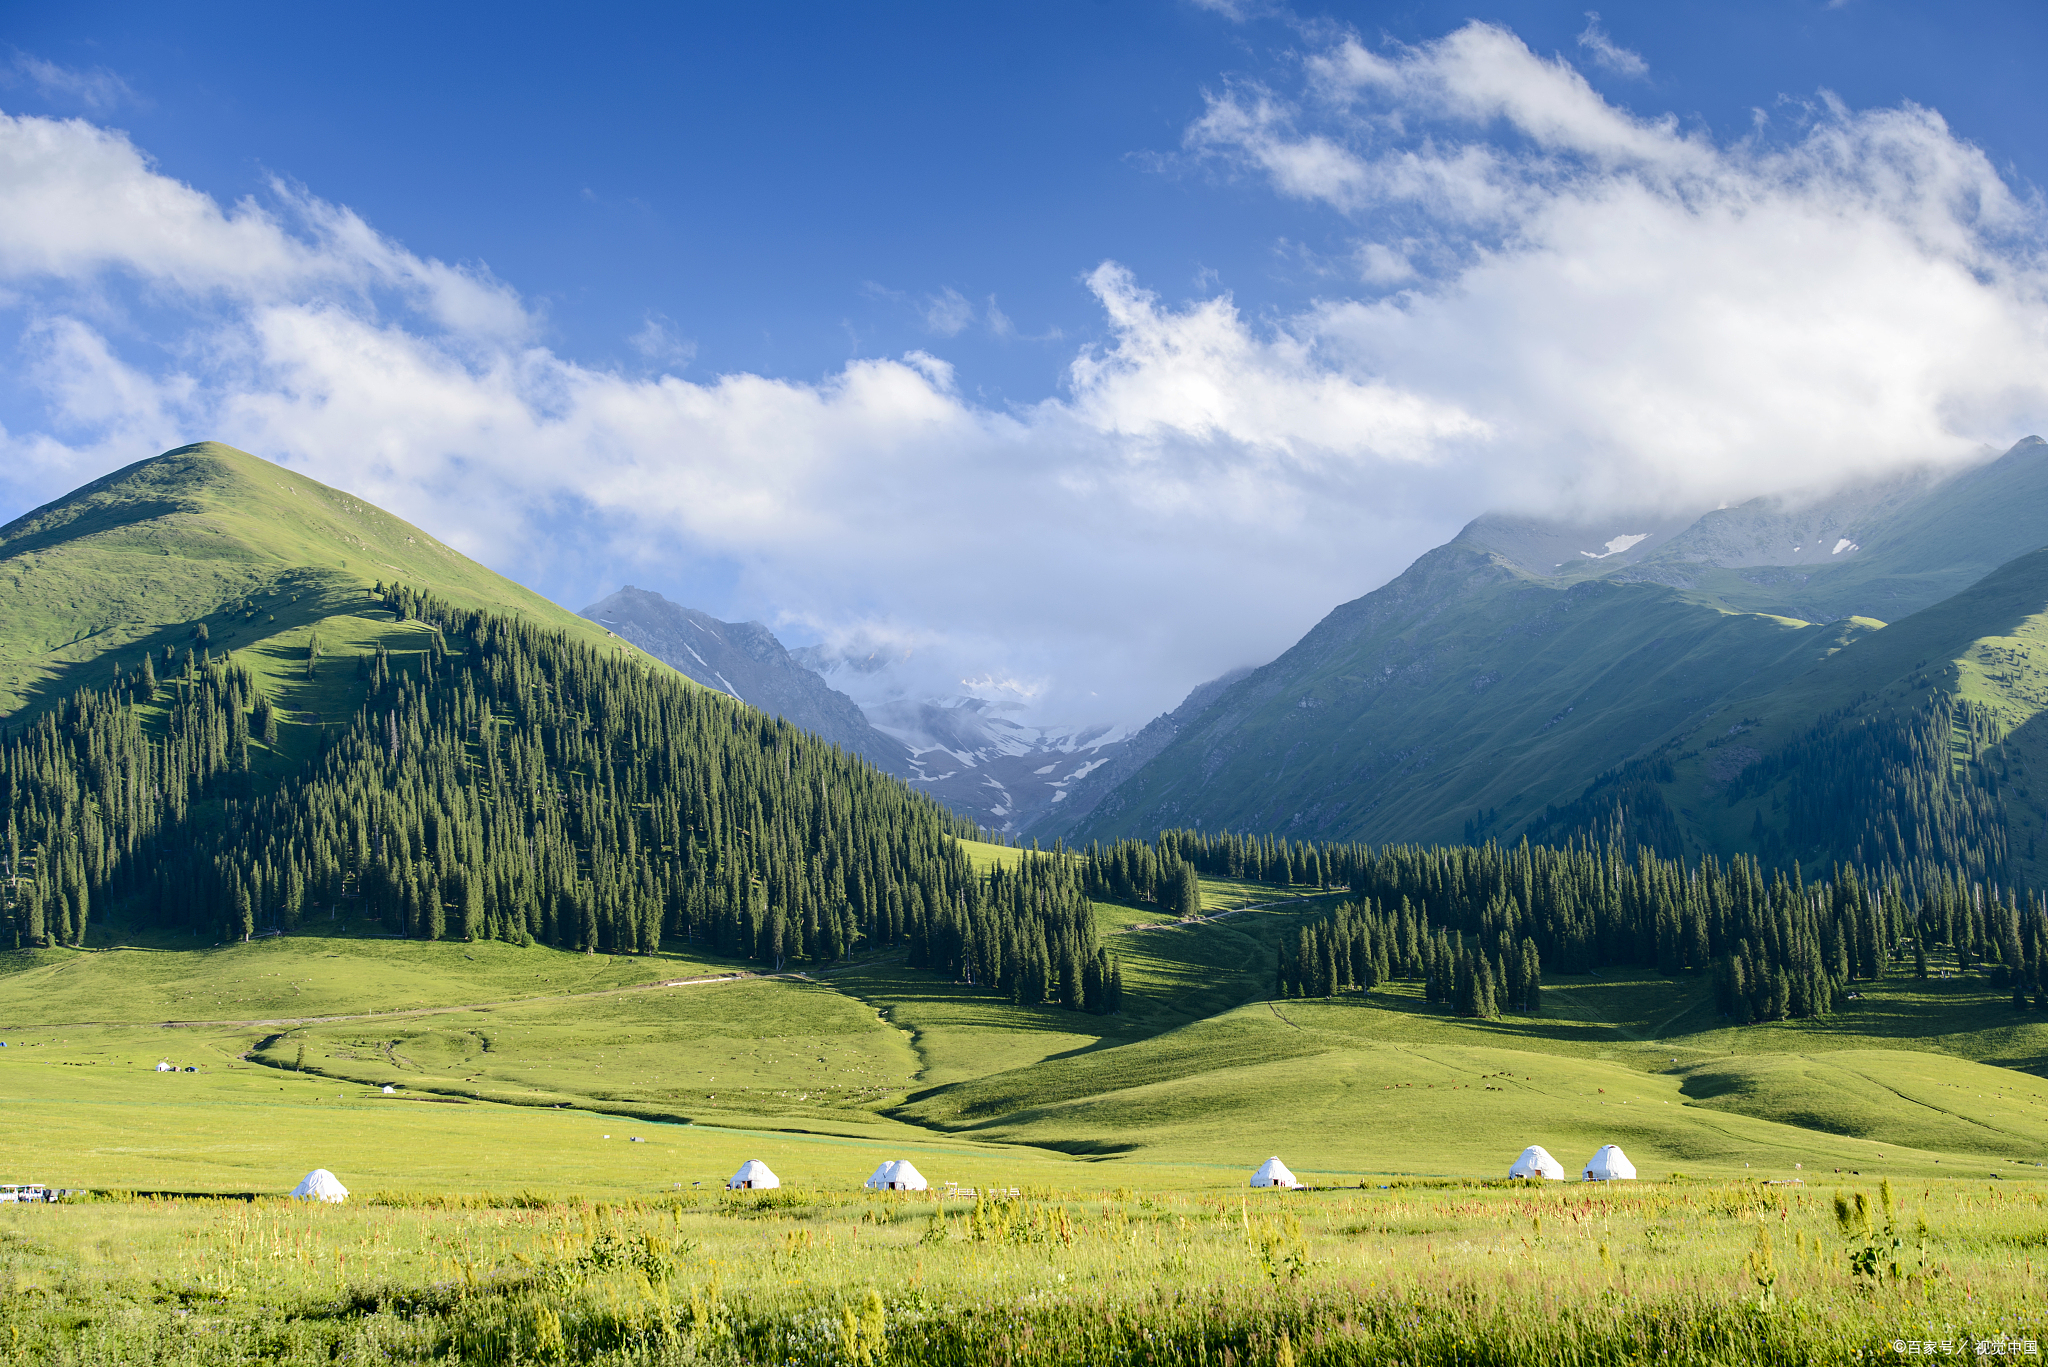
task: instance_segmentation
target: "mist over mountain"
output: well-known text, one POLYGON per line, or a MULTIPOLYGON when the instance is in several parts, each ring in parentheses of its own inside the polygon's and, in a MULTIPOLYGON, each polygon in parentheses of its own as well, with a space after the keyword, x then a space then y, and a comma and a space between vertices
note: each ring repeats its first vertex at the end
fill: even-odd
POLYGON ((990 680, 976 693, 968 680, 955 680, 956 691, 937 687, 941 680, 911 650, 858 639, 848 646, 814 645, 791 651, 791 657, 858 702, 869 722, 908 748, 913 777, 941 800, 995 829, 1017 836, 1037 835, 1041 822, 1060 807, 1072 787, 1123 752, 1133 729, 1121 722, 1093 721, 1068 725, 1031 723, 1029 702, 990 680))
POLYGON ((1178 707, 1152 720, 1107 755, 1104 762, 1076 772, 1049 810, 1028 828, 1028 833, 1042 842, 1065 837, 1092 814, 1103 798, 1160 752, 1180 731, 1203 713, 1225 690, 1253 671, 1244 666, 1195 687, 1178 707))

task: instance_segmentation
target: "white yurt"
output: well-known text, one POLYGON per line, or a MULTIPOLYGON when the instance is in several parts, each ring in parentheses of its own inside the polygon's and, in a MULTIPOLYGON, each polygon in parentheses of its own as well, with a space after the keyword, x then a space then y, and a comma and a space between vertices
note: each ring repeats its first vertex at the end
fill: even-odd
POLYGON ((332 1172, 325 1169, 314 1169, 289 1193, 295 1199, 337 1203, 343 1202, 349 1193, 332 1172))
POLYGON ((928 1191, 929 1184, 919 1171, 907 1160, 890 1160, 880 1165, 865 1183, 866 1189, 875 1190, 928 1191))
POLYGON ((1563 1180, 1564 1170, 1561 1164, 1540 1145, 1532 1145, 1524 1150, 1512 1166, 1509 1174, 1510 1178, 1528 1179, 1563 1180))
POLYGON ((1632 1180, 1636 1178, 1636 1170, 1619 1146, 1610 1144, 1601 1148, 1587 1163, 1582 1174, 1582 1180, 1592 1181, 1632 1180))
POLYGON ((749 1189, 774 1189, 780 1186, 780 1179, 762 1161, 749 1159, 743 1164, 728 1183, 728 1189, 736 1190, 749 1189))
POLYGON ((176 1072, 176 1067, 167 1061, 160 1061, 155 1067, 154 1071, 159 1072, 176 1072))
POLYGON ((1275 1187, 1298 1190, 1302 1185, 1278 1156, 1273 1156, 1261 1165, 1250 1180, 1251 1187, 1275 1187))

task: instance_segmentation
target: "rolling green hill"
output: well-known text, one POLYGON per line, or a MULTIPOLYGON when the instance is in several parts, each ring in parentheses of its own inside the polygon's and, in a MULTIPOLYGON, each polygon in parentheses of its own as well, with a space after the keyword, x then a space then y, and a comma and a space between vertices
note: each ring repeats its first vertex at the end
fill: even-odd
MULTIPOLYGON (((1185 1171, 1228 1187, 1274 1151, 1312 1181, 1496 1176, 1526 1143, 1541 1143, 1572 1165, 1604 1143, 1622 1143, 1644 1174, 1785 1176, 1852 1170, 1872 1176, 2042 1175, 2048 1149, 2048 1017, 2014 1012, 1982 974, 1942 962, 1928 981, 1889 977, 1826 1019, 1737 1026, 1715 1016, 1705 976, 1621 970, 1551 979, 1542 1017, 1460 1018, 1404 982, 1326 999, 1271 1001, 1260 964, 1322 901, 1293 899, 1213 921, 1169 926, 1107 903, 1098 909, 1126 968, 1129 1010, 1115 1018, 1029 1006, 880 957, 809 975, 758 975, 758 967, 674 946, 659 956, 593 957, 534 945, 422 943, 309 933, 205 951, 20 951, 0 957, 0 1098, 34 1104, 11 1124, 59 1124, 66 1144, 53 1176, 122 1184, 127 1128, 211 1094, 263 1131, 262 1106, 303 1142, 321 1142, 308 1106, 346 1106, 345 1155, 362 1178, 394 1187, 460 1179, 442 1156, 425 1170, 380 1143, 420 1143, 433 1102, 467 1104, 439 1123, 450 1137, 486 1133, 515 1166, 466 1179, 514 1192, 564 1181, 543 1154, 562 1110, 648 1124, 700 1181, 703 1147, 729 1166, 746 1153, 731 1136, 756 1134, 758 1153, 797 1154, 779 1135, 894 1147, 999 1179, 1148 1184, 1185 1171), (1094 1177, 1052 1176, 1061 1154, 1106 1167, 1094 1177), (201 1068, 198 1080, 150 1075, 163 1058, 201 1068)), ((212 1126, 153 1142, 145 1160, 152 1182, 175 1187, 252 1181, 212 1126)), ((602 1185, 622 1179, 580 1153, 563 1172, 602 1185)))
POLYGON ((355 620, 324 627, 329 618, 353 618, 376 583, 400 581, 460 606, 517 615, 598 645, 620 645, 600 627, 471 561, 426 532, 352 496, 222 443, 202 442, 135 463, 0 527, 0 719, 18 718, 88 682, 104 685, 115 662, 134 671, 143 652, 190 645, 194 628, 205 622, 214 653, 303 643, 307 631, 361 633, 355 620))

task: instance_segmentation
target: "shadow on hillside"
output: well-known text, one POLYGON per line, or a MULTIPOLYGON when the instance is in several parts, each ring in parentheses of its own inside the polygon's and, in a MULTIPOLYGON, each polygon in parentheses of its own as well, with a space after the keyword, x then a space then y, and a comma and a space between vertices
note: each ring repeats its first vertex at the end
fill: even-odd
MULTIPOLYGON (((232 610, 226 601, 187 621, 161 625, 109 649, 98 649, 86 660, 46 660, 47 677, 25 688, 23 705, 5 721, 16 726, 54 707, 85 686, 104 688, 112 683, 117 663, 125 679, 138 676, 145 653, 156 658, 160 679, 166 681, 181 667, 185 652, 195 646, 194 633, 201 621, 209 628, 208 648, 216 658, 225 652, 252 647, 273 636, 338 614, 361 611, 371 605, 362 586, 333 572, 308 567, 251 576, 249 584, 226 596, 237 601, 243 596, 269 591, 257 605, 254 621, 232 610), (161 668, 166 646, 171 649, 175 663, 171 669, 161 668)), ((90 645, 112 628, 83 635, 57 649, 56 655, 90 645)))
POLYGON ((1393 1012, 1407 1016, 1440 1020, 1502 1038, 1538 1038, 1567 1043, 1601 1043, 1630 1039, 1613 1025, 1544 1016, 1508 1015, 1491 1019, 1458 1016, 1448 1004, 1427 1002, 1416 997, 1399 994, 1376 992, 1360 997, 1355 995, 1337 999, 1361 1007, 1393 1012))

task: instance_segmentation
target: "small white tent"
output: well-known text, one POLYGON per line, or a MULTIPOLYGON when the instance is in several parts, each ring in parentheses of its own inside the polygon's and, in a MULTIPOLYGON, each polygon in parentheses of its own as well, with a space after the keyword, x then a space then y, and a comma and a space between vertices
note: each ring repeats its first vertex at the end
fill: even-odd
POLYGON ((160 1061, 155 1067, 154 1071, 161 1072, 176 1072, 176 1067, 167 1061, 160 1061))
POLYGON ((908 1160, 890 1160, 880 1165, 865 1183, 866 1188, 872 1190, 888 1190, 921 1191, 928 1190, 928 1182, 908 1160))
POLYGON ((1523 1151, 1511 1168, 1509 1177, 1519 1179, 1562 1180, 1564 1175, 1563 1165, 1539 1145, 1532 1145, 1523 1151))
POLYGON ((1277 1155, 1261 1165, 1251 1179, 1250 1185, 1254 1187, 1277 1187, 1298 1190, 1302 1185, 1277 1155))
POLYGON ((728 1183, 728 1189, 736 1190, 749 1189, 769 1189, 780 1188, 780 1180, 763 1162, 749 1159, 743 1164, 728 1183))
POLYGON ((349 1194, 347 1190, 331 1172, 325 1169, 314 1169, 289 1193, 295 1199, 337 1203, 343 1202, 349 1194))
POLYGON ((1634 1180, 1637 1170, 1618 1146, 1610 1144, 1602 1147, 1587 1163, 1582 1174, 1582 1180, 1590 1181, 1634 1180))

